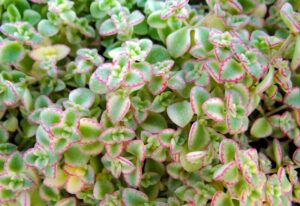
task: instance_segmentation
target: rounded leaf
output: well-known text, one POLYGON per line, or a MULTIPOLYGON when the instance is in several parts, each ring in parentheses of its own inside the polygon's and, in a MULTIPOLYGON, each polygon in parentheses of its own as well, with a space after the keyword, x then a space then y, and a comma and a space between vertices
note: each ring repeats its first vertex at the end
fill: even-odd
POLYGON ((191 120, 193 116, 193 112, 191 108, 190 103, 186 101, 182 101, 171 105, 167 107, 167 113, 170 119, 176 124, 181 127, 185 127, 191 120))
POLYGON ((272 127, 268 120, 266 118, 262 117, 258 119, 257 119, 252 126, 250 132, 253 137, 260 138, 264 138, 270 136, 272 133, 272 127))

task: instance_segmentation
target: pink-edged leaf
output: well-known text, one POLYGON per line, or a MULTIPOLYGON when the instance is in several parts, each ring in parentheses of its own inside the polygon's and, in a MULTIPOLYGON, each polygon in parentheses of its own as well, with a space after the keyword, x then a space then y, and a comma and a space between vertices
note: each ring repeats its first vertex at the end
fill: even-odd
POLYGON ((284 168, 282 167, 281 166, 278 170, 277 174, 280 182, 281 184, 281 188, 283 193, 286 194, 290 193, 292 190, 292 186, 288 178, 284 168))
POLYGON ((57 123, 60 122, 63 114, 62 110, 54 108, 49 108, 45 109, 41 112, 40 117, 41 123, 45 125, 46 127, 57 123))
POLYGON ((248 128, 248 124, 249 120, 247 118, 241 117, 237 117, 234 115, 227 113, 226 118, 226 123, 228 130, 230 134, 237 134, 243 132, 243 130, 248 128))
POLYGON ((59 201, 54 205, 56 206, 75 206, 77 205, 76 198, 74 197, 68 197, 70 198, 65 198, 59 201))
POLYGON ((99 29, 99 34, 102 36, 110 36, 118 33, 118 30, 115 25, 111 19, 108 19, 102 23, 99 29))
POLYGON ((71 176, 67 179, 66 183, 65 188, 67 192, 71 194, 75 194, 79 192, 83 189, 85 185, 84 185, 83 181, 81 181, 79 177, 75 176, 71 176))
POLYGON ((185 127, 191 120, 193 116, 193 112, 191 108, 190 103, 186 101, 182 101, 171 105, 167 107, 167 113, 170 119, 177 125, 181 127, 185 127))
POLYGON ((151 78, 151 65, 147 62, 134 62, 136 63, 132 63, 131 68, 131 69, 140 71, 141 72, 144 79, 144 81, 149 82, 151 78))
POLYGON ((280 117, 280 127, 281 131, 285 134, 288 134, 290 131, 296 127, 296 124, 293 117, 290 112, 287 112, 287 111, 283 113, 280 117))
POLYGON ((300 31, 299 18, 295 13, 291 4, 290 3, 286 3, 281 7, 280 12, 280 16, 283 21, 292 33, 299 33, 300 31))
POLYGON ((298 150, 297 148, 293 154, 293 161, 298 165, 300 165, 300 148, 298 148, 298 150))
POLYGON ((142 167, 140 166, 136 166, 135 170, 132 172, 128 174, 124 174, 124 178, 127 184, 132 187, 136 188, 140 186, 141 181, 142 177, 142 167))
POLYGON ((172 138, 174 138, 175 133, 176 134, 174 129, 169 129, 169 128, 167 129, 163 129, 158 135, 159 142, 163 145, 162 146, 169 148, 171 146, 171 142, 172 138))
POLYGON ((183 169, 180 163, 176 162, 171 162, 173 163, 169 163, 166 168, 168 175, 169 175, 173 178, 175 179, 179 179, 181 174, 183 170, 183 169))
POLYGON ((59 188, 63 187, 63 186, 65 183, 67 179, 67 174, 61 169, 57 169, 56 174, 56 176, 52 178, 48 176, 46 176, 43 182, 43 183, 49 187, 59 188))
POLYGON ((70 52, 70 48, 65 45, 59 44, 50 46, 43 47, 43 46, 35 48, 35 49, 31 51, 29 55, 30 55, 31 58, 37 61, 42 61, 46 59, 50 59, 56 61, 58 61, 65 58, 70 52))
POLYGON ((234 206, 234 202, 233 204, 232 200, 229 195, 220 191, 219 191, 215 193, 213 197, 211 202, 211 206, 234 206))
POLYGON ((140 162, 143 162, 145 158, 145 154, 146 150, 145 146, 142 140, 133 140, 135 141, 131 141, 127 146, 126 151, 131 154, 135 156, 140 162))
POLYGON ((138 88, 144 85, 144 80, 143 73, 137 70, 132 70, 126 75, 125 80, 123 83, 123 87, 126 88, 138 88))
POLYGON ((179 57, 185 54, 189 49, 191 44, 191 40, 190 33, 191 29, 187 27, 184 27, 170 34, 167 38, 166 43, 168 51, 171 56, 175 58, 179 57))
POLYGON ((205 89, 201 87, 197 86, 195 87, 193 87, 190 93, 190 101, 193 112, 199 115, 202 113, 202 105, 210 96, 209 92, 205 89))
POLYGON ((113 143, 115 144, 106 144, 105 147, 106 153, 111 157, 116 157, 120 156, 124 149, 124 148, 123 144, 117 143, 113 143))
POLYGON ((256 86, 255 90, 255 94, 261 94, 268 89, 273 82, 274 76, 274 69, 273 67, 269 67, 269 70, 267 74, 260 83, 256 86))
POLYGON ((112 182, 106 179, 99 179, 98 181, 97 179, 93 189, 93 194, 94 198, 99 199, 101 199, 100 200, 104 198, 106 194, 110 194, 114 192, 114 186, 112 182))
MULTIPOLYGON (((299 67, 300 63, 300 57, 299 59, 300 53, 300 36, 299 33, 296 37, 296 42, 294 51, 293 56, 291 63, 291 66, 292 70, 296 70, 299 67)), ((299 25, 300 27, 300 24, 299 25)))
POLYGON ((112 144, 118 142, 130 141, 131 140, 135 137, 135 133, 133 129, 119 126, 120 127, 109 128, 104 131, 99 138, 99 140, 105 144, 112 144))
POLYGON ((107 109, 108 115, 111 120, 113 123, 117 123, 122 120, 127 113, 130 107, 130 100, 128 96, 118 95, 117 94, 110 97, 107 102, 107 109))
POLYGON ((167 149, 163 147, 159 147, 153 151, 150 156, 151 156, 151 158, 159 162, 162 162, 166 161, 167 157, 168 157, 168 153, 169 153, 168 149, 167 149))
POLYGON ((219 73, 220 73, 220 63, 218 61, 214 60, 211 60, 207 61, 204 65, 204 67, 210 75, 217 83, 221 83, 223 81, 221 81, 219 73))
POLYGON ((205 151, 193 151, 195 152, 191 152, 187 153, 185 157, 188 162, 193 163, 197 163, 201 162, 201 159, 207 155, 207 152, 205 151))
POLYGON ((236 163, 233 161, 228 163, 224 165, 223 165, 214 172, 213 179, 215 180, 224 182, 226 184, 232 185, 238 182, 239 178, 239 172, 236 163))
POLYGON ((272 144, 274 157, 275 161, 278 166, 282 164, 281 163, 283 159, 283 153, 282 148, 279 141, 277 140, 279 139, 274 139, 272 144))
POLYGON ((132 162, 125 158, 120 156, 120 157, 115 158, 121 163, 122 169, 122 173, 125 174, 129 174, 135 170, 135 166, 132 162))
POLYGON ((284 99, 284 103, 292 108, 296 109, 300 109, 300 100, 299 102, 300 96, 300 88, 298 87, 296 87, 291 90, 291 91, 287 93, 284 99))
POLYGON ((136 10, 132 12, 128 17, 128 22, 129 26, 133 26, 138 24, 142 22, 145 18, 143 14, 140 11, 136 10))
POLYGON ((101 132, 101 127, 97 120, 93 119, 85 118, 81 118, 80 120, 79 131, 82 138, 81 142, 89 143, 97 141, 97 138, 100 136, 101 132))
POLYGON ((102 82, 97 79, 97 76, 94 72, 90 78, 89 83, 89 87, 91 91, 97 94, 105 94, 108 90, 108 89, 105 82, 102 82))
POLYGON ((250 132, 253 137, 260 138, 264 138, 270 136, 272 133, 272 127, 270 123, 266 118, 262 117, 257 119, 256 119, 253 124, 251 128, 250 132))
POLYGON ((166 75, 162 75, 164 76, 153 76, 150 81, 148 85, 148 88, 150 92, 154 95, 157 95, 163 92, 166 88, 168 84, 169 77, 166 75))
POLYGON ((85 88, 78 88, 76 89, 71 91, 69 95, 69 100, 76 104, 80 105, 85 108, 90 108, 94 102, 95 98, 94 92, 93 94, 89 89, 85 88))
POLYGON ((235 60, 231 58, 227 58, 221 63, 220 70, 219 79, 226 82, 236 82, 240 80, 244 77, 245 74, 243 69, 241 65, 235 60))
POLYGON ((30 196, 28 192, 22 192, 20 195, 19 199, 20 199, 21 206, 30 206, 31 204, 31 200, 30 196))
POLYGON ((195 151, 202 150, 206 148, 210 142, 210 136, 208 131, 205 126, 201 123, 197 121, 193 123, 189 133, 188 142, 188 146, 191 151, 195 151))
POLYGON ((172 60, 163 60, 165 61, 156 62, 156 63, 152 65, 152 74, 156 76, 162 76, 168 73, 172 68, 175 62, 172 60))
POLYGON ((235 158, 235 153, 239 150, 239 146, 238 145, 234 140, 229 139, 225 139, 220 143, 219 150, 219 158, 222 163, 227 163, 233 161, 235 158))
POLYGON ((123 190, 122 194, 122 198, 124 202, 125 206, 132 206, 143 205, 148 202, 149 199, 148 198, 143 192, 133 189, 129 188, 127 188, 123 190))
POLYGON ((267 202, 271 205, 282 205, 281 197, 280 193, 281 194, 280 182, 278 177, 275 173, 274 175, 268 177, 268 179, 266 183, 266 198, 267 202))
POLYGON ((104 149, 104 145, 101 143, 97 141, 92 143, 88 143, 80 144, 79 142, 80 146, 79 148, 82 153, 86 155, 92 155, 92 156, 100 154, 103 150, 104 149))
POLYGON ((203 103, 202 108, 202 109, 207 116, 212 119, 218 122, 220 122, 224 120, 225 116, 224 112, 225 110, 225 105, 223 101, 219 98, 209 98, 203 103))

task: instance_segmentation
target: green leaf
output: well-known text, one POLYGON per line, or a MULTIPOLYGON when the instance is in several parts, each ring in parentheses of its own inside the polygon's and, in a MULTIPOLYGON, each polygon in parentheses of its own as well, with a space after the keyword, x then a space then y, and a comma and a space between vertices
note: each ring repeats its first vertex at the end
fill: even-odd
POLYGON ((148 18, 147 21, 148 25, 154 28, 161 29, 166 27, 167 25, 167 21, 160 18, 161 12, 162 11, 154 11, 156 12, 151 12, 151 13, 148 18))
POLYGON ((212 119, 218 122, 220 122, 224 120, 225 116, 224 112, 225 110, 225 106, 223 101, 219 98, 209 98, 203 103, 202 108, 202 109, 207 116, 212 119))
POLYGON ((81 181, 79 177, 75 176, 70 176, 67 181, 65 187, 66 191, 69 193, 73 194, 77 194, 78 193, 83 189, 84 185, 83 181, 81 181))
POLYGON ((224 165, 223 165, 214 172, 213 179, 215 180, 224 182, 226 184, 236 184, 239 179, 239 172, 236 163, 233 161, 228 163, 224 165))
POLYGON ((51 22, 51 21, 43 19, 43 20, 40 21, 37 28, 38 28, 39 33, 44 36, 49 37, 56 35, 59 31, 58 27, 51 22))
POLYGON ((79 131, 82 137, 82 141, 85 142, 94 142, 98 140, 96 139, 100 136, 101 132, 101 128, 99 123, 95 120, 93 119, 83 118, 79 120, 81 121, 80 122, 79 131))
POLYGON ((205 149, 210 142, 210 136, 208 131, 204 125, 199 122, 194 122, 191 128, 189 133, 188 144, 189 149, 192 151, 202 150, 205 149))
POLYGON ((193 116, 193 112, 191 108, 191 106, 188 101, 183 101, 170 105, 167 109, 167 113, 170 119, 176 124, 181 127, 185 127, 191 120, 193 116))
POLYGON ((8 158, 7 163, 7 169, 11 172, 18 173, 22 172, 24 168, 24 164, 22 156, 21 157, 20 153, 16 152, 17 153, 14 153, 8 158))
POLYGON ((115 26, 115 25, 112 20, 108 19, 109 20, 104 21, 101 25, 99 29, 99 31, 100 35, 104 36, 108 36, 116 34, 118 31, 116 27, 115 26))
POLYGON ((190 49, 191 41, 190 33, 191 29, 187 27, 184 27, 170 34, 167 38, 166 43, 169 53, 172 57, 177 58, 182 56, 190 49))
POLYGON ((220 79, 226 82, 236 82, 240 80, 244 77, 244 70, 242 66, 235 60, 229 57, 230 58, 225 59, 221 64, 220 71, 220 79))
POLYGON ((270 136, 272 133, 272 127, 268 120, 266 118, 262 117, 257 119, 256 119, 251 128, 250 132, 253 137, 260 138, 264 138, 270 136))
POLYGON ((107 109, 108 115, 111 120, 113 123, 117 123, 123 119, 126 114, 129 110, 131 104, 130 101, 129 97, 121 95, 116 94, 109 98, 107 102, 107 109))
POLYGON ((236 153, 239 149, 238 144, 234 141, 230 139, 223 139, 219 147, 219 158, 222 163, 228 163, 234 160, 235 159, 235 155, 236 153))
POLYGON ((19 43, 14 41, 9 41, 5 42, 2 42, 0 48, 0 62, 3 64, 13 64, 18 62, 23 58, 25 50, 24 49, 22 45, 22 44, 19 43))
POLYGON ((211 206, 234 206, 234 205, 231 198, 230 197, 230 196, 222 192, 219 191, 215 193, 213 197, 211 202, 211 206))
POLYGON ((23 15, 23 19, 28 22, 32 24, 32 25, 36 25, 40 20, 41 19, 41 15, 36 11, 31 9, 28 9, 24 11, 23 15))
POLYGON ((191 105, 193 112, 199 115, 202 113, 202 104, 209 98, 210 94, 204 88, 195 86, 197 87, 193 87, 190 93, 190 99, 191 105))
POLYGON ((293 161, 298 165, 300 165, 300 148, 299 148, 294 152, 293 157, 293 161))
POLYGON ((148 198, 144 193, 134 189, 128 188, 127 188, 123 190, 122 195, 123 200, 125 204, 125 206, 135 206, 142 205, 148 202, 148 198))
POLYGON ((280 16, 283 21, 290 30, 292 33, 296 33, 300 32, 300 30, 299 19, 297 22, 297 18, 299 18, 295 13, 291 4, 290 3, 286 3, 281 7, 280 12, 280 16))
POLYGON ((296 87, 291 90, 291 91, 287 93, 284 99, 284 103, 291 107, 295 109, 300 109, 300 88, 298 87, 296 87))
POLYGON ((100 200, 103 199, 106 194, 114 192, 114 185, 108 180, 104 179, 100 179, 98 180, 97 180, 94 186, 93 191, 93 195, 96 199, 100 200))
POLYGON ((299 33, 296 37, 296 40, 295 47, 291 63, 291 66, 292 70, 296 70, 299 67, 300 63, 300 36, 299 33))
POLYGON ((88 161, 90 156, 84 154, 80 151, 79 147, 80 146, 74 145, 68 149, 64 154, 65 162, 66 163, 69 165, 80 166, 87 164, 88 161))
POLYGON ((71 91, 69 95, 69 100, 76 104, 80 105, 85 108, 90 108, 94 102, 95 98, 94 92, 93 94, 89 89, 85 88, 78 88, 76 89, 71 91))
POLYGON ((55 206, 74 206, 78 205, 76 203, 76 199, 73 197, 68 197, 70 198, 66 198, 62 199, 55 204, 55 206))

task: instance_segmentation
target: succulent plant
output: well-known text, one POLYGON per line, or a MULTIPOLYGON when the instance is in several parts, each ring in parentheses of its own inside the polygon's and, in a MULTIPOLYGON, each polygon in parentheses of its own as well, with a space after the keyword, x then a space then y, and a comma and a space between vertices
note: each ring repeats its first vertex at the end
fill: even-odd
POLYGON ((293 0, 208 0, 204 1, 174 0, 29 0, 2 0, 0 4, 0 104, 0 205, 9 206, 82 206, 86 205, 113 206, 248 206, 265 205, 284 206, 300 204, 300 184, 299 180, 300 152, 300 2, 293 0))

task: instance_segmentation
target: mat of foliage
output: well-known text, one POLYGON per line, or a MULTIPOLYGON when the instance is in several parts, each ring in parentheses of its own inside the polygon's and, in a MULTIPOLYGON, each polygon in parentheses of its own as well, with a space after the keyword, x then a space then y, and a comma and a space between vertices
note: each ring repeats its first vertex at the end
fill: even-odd
POLYGON ((205 1, 171 0, 1 0, 0 5, 0 166, 0 205, 7 206, 205 206, 287 206, 300 203, 300 184, 299 179, 300 155, 300 29, 300 0, 209 0, 205 1))

